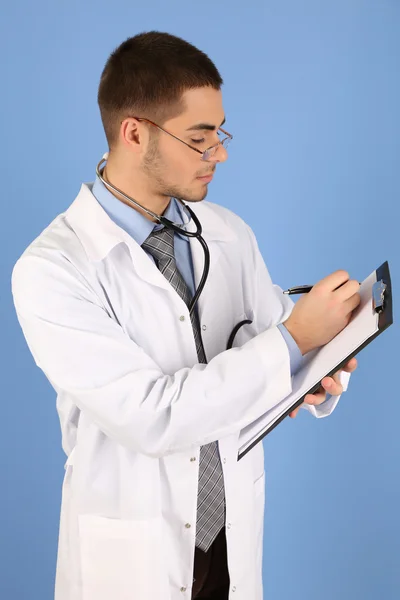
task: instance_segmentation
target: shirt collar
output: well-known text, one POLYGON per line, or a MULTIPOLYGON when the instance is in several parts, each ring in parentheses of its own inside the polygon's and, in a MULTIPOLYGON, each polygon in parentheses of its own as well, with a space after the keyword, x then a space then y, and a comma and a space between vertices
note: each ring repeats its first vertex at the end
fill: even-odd
MULTIPOLYGON (((124 243, 132 250, 140 247, 133 237, 111 219, 92 193, 94 182, 87 182, 82 184, 79 192, 75 199, 65 212, 65 218, 70 227, 74 230, 85 250, 90 261, 97 261, 104 259, 113 248, 119 244, 124 243)), ((203 226, 203 235, 206 243, 221 242, 230 242, 237 239, 237 235, 227 217, 226 209, 217 205, 203 200, 191 208, 203 226)), ((184 227, 188 232, 196 232, 196 226, 191 219, 184 227)), ((137 213, 133 209, 132 213, 137 213)))
MULTIPOLYGON (((99 203, 108 215, 117 225, 123 229, 141 246, 153 230, 158 230, 164 227, 162 224, 152 222, 134 208, 122 202, 111 193, 97 176, 93 186, 92 192, 99 203)), ((182 224, 185 222, 182 214, 182 209, 178 201, 173 197, 163 215, 164 216, 175 223, 182 224)), ((176 232, 179 237, 187 242, 189 241, 187 237, 183 236, 176 232)))

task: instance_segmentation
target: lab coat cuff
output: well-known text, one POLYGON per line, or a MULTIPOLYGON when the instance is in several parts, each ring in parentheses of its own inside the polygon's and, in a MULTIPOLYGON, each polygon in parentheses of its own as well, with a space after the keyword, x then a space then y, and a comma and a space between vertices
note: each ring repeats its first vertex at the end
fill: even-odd
MULTIPOLYGON (((334 396, 327 394, 326 400, 321 404, 317 406, 304 403, 301 406, 301 408, 305 409, 312 414, 315 418, 322 418, 328 416, 333 412, 337 405, 341 396, 341 395, 334 396)), ((341 370, 340 377, 340 381, 343 388, 343 392, 347 391, 350 375, 350 373, 345 372, 341 370)))

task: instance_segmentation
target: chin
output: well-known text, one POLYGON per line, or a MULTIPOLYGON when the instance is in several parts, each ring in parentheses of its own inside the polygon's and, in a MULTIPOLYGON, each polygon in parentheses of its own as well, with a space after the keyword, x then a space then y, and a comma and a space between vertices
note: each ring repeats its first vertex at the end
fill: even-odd
POLYGON ((205 199, 208 193, 208 188, 206 185, 203 189, 191 192, 193 193, 188 193, 185 198, 187 202, 199 202, 205 199))
POLYGON ((208 185, 200 184, 195 186, 189 186, 184 188, 180 188, 177 186, 169 186, 164 188, 163 193, 164 196, 179 198, 187 202, 199 202, 205 199, 207 195, 208 191, 208 185))

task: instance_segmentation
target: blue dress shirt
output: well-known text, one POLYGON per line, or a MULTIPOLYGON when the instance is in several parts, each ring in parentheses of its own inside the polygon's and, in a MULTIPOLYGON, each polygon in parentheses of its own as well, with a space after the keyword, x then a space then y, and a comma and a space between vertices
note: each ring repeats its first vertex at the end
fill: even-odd
MULTIPOLYGON (((92 192, 99 203, 111 219, 131 236, 141 246, 153 230, 161 229, 163 225, 152 222, 136 210, 117 199, 106 187, 97 176, 93 186, 92 192)), ((176 232, 174 240, 175 259, 177 267, 190 290, 193 297, 195 290, 194 273, 190 249, 189 238, 176 232)), ((284 325, 280 324, 278 327, 282 334, 289 349, 291 372, 292 377, 299 369, 302 362, 302 355, 296 343, 284 325)), ((164 213, 165 217, 177 223, 184 223, 181 206, 173 197, 164 213)), ((150 258, 154 261, 153 257, 149 254, 150 258)))

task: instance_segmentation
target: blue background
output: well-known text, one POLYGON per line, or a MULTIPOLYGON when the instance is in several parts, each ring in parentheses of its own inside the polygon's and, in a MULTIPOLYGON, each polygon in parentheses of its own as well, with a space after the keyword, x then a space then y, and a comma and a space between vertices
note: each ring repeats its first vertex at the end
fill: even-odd
MULTIPOLYGON (((255 2, 143 2, 21 2, 3 3, 0 21, 1 87, 0 103, 2 150, 0 169, 3 217, 0 221, 2 432, 0 438, 1 476, 0 597, 15 600, 50 600, 53 596, 60 498, 64 463, 54 391, 32 359, 15 317, 10 290, 11 268, 24 249, 74 199, 82 181, 93 181, 96 162, 107 149, 96 102, 99 75, 110 52, 128 37, 152 28, 180 35, 209 54, 225 78, 224 97, 228 128, 234 135, 229 158, 210 187, 208 199, 233 209, 253 227, 273 279, 283 287, 314 282, 338 268, 348 269, 352 277, 363 279, 386 259, 390 262, 395 297, 400 295, 399 193, 400 119, 400 5, 397 0, 273 1, 255 2)), ((400 598, 399 383, 397 379, 399 336, 396 324, 360 354, 358 370, 332 418, 317 421, 303 410, 296 420, 286 419, 265 441, 267 478, 264 567, 265 599, 350 600, 392 600, 400 598)))

